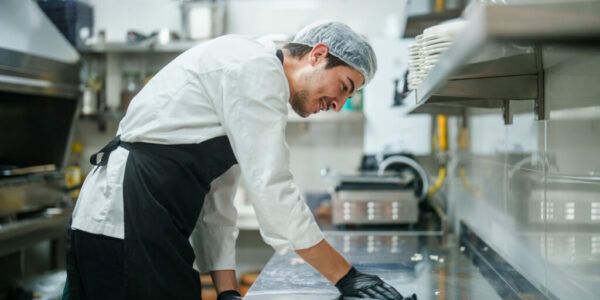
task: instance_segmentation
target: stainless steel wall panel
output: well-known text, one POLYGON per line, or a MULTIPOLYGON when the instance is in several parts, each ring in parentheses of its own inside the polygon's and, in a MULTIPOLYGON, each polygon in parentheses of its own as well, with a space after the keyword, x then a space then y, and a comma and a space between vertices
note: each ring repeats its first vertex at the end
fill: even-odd
POLYGON ((455 229, 460 220, 464 220, 479 236, 549 297, 564 299, 595 299, 600 291, 600 113, 600 65, 600 55, 597 50, 556 47, 544 47, 545 83, 545 97, 549 120, 535 121, 531 103, 512 101, 517 111, 512 125, 503 125, 499 114, 490 115, 484 109, 468 109, 468 121, 471 138, 470 149, 460 152, 457 170, 449 170, 449 203, 455 215, 455 229), (463 167, 471 188, 467 189, 458 169, 463 167))

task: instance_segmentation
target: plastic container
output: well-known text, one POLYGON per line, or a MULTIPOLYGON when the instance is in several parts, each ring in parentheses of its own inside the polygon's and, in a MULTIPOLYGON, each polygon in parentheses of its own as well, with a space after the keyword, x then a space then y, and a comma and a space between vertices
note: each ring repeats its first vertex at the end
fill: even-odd
POLYGON ((48 17, 56 26, 66 38, 70 42, 75 46, 83 44, 83 40, 84 40, 92 36, 94 24, 94 12, 93 8, 90 4, 73 0, 43 0, 37 2, 40 7, 48 17))

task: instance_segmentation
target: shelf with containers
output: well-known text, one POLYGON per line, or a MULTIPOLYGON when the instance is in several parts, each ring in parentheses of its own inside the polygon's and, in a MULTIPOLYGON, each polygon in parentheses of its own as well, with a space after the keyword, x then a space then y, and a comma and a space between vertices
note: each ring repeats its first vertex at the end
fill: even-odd
POLYGON ((474 2, 466 10, 466 23, 463 30, 443 53, 416 89, 412 90, 408 101, 411 113, 422 113, 456 115, 463 115, 467 107, 490 108, 502 108, 505 123, 510 125, 512 117, 510 106, 511 101, 534 101, 536 118, 541 121, 547 118, 544 100, 544 67, 542 53, 544 47, 555 45, 582 47, 600 47, 600 2, 552 3, 544 3, 509 5, 493 5, 474 2))
POLYGON ((84 87, 81 118, 88 120, 95 120, 100 122, 117 121, 123 117, 130 101, 141 88, 151 79, 154 74, 178 55, 201 42, 175 42, 159 45, 153 42, 142 41, 137 43, 109 43, 80 47, 78 49, 82 56, 83 64, 82 70, 84 87))
POLYGON ((202 44, 205 41, 187 40, 178 40, 165 43, 160 43, 155 39, 152 39, 133 43, 121 42, 110 42, 100 43, 78 47, 79 51, 84 54, 96 53, 96 54, 119 53, 174 53, 176 54, 181 53, 195 46, 202 44))

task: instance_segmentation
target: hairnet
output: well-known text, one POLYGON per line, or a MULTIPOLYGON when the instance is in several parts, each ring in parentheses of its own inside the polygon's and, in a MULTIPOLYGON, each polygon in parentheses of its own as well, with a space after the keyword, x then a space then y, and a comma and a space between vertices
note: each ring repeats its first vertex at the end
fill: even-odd
POLYGON ((319 43, 325 43, 329 48, 329 53, 335 56, 360 72, 363 76, 365 81, 365 85, 372 79, 376 72, 377 68, 377 63, 375 54, 369 43, 362 37, 355 32, 348 26, 340 22, 328 21, 318 21, 304 28, 297 33, 292 43, 304 44, 313 47, 319 43))

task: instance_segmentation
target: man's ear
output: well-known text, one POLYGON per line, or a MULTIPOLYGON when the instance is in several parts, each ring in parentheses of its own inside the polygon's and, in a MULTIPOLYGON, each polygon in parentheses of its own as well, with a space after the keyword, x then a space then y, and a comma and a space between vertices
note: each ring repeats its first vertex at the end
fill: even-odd
POLYGON ((309 62, 312 66, 316 65, 322 61, 327 57, 328 51, 329 50, 327 45, 323 43, 317 43, 313 48, 309 54, 309 62))

